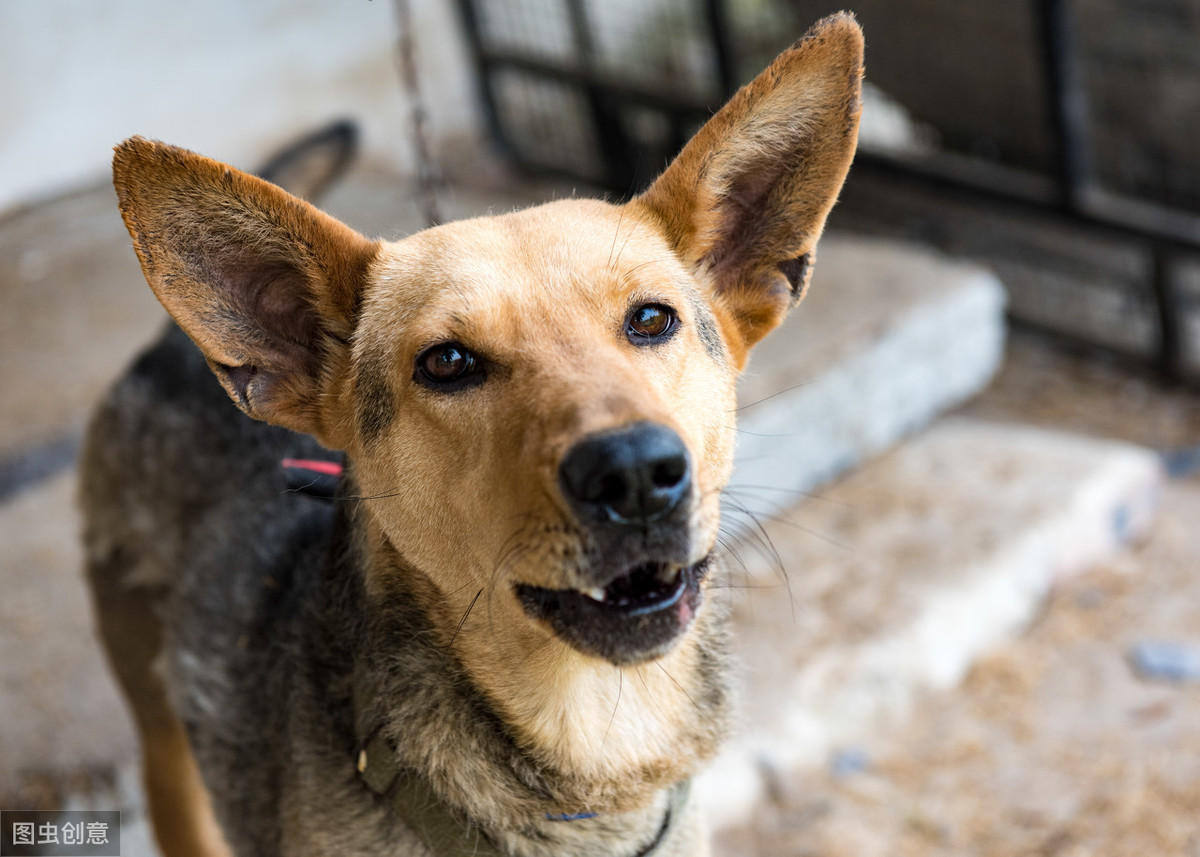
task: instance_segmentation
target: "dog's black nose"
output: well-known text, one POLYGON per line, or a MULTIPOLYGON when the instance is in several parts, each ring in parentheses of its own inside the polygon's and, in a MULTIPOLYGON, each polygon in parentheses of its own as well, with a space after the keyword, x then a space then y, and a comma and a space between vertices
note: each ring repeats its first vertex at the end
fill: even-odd
POLYGON ((690 491, 691 479, 688 452, 679 436, 669 428, 649 422, 641 422, 625 427, 588 436, 571 448, 560 465, 560 478, 566 497, 583 517, 621 523, 644 524, 664 517, 677 508, 690 491))

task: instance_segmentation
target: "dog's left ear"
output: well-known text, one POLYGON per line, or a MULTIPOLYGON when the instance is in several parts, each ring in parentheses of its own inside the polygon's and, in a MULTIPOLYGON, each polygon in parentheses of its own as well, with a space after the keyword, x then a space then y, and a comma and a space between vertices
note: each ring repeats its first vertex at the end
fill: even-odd
POLYGON ((743 367, 749 349, 778 324, 805 293, 816 245, 852 161, 857 141, 864 38, 852 15, 843 13, 822 20, 739 92, 702 128, 655 183, 634 202, 659 222, 676 252, 709 287, 736 364, 743 367))

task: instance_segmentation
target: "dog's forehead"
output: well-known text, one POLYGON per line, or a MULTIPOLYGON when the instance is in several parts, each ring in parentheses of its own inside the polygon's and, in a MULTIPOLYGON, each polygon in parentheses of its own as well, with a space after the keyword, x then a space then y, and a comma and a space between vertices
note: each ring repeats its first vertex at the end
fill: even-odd
POLYGON ((510 309, 535 305, 547 308, 567 302, 577 302, 578 307, 619 302, 638 289, 687 289, 692 282, 658 230, 625 208, 596 200, 563 200, 507 214, 454 222, 418 233, 383 249, 378 270, 378 284, 394 304, 402 304, 407 311, 477 312, 486 307, 510 309))

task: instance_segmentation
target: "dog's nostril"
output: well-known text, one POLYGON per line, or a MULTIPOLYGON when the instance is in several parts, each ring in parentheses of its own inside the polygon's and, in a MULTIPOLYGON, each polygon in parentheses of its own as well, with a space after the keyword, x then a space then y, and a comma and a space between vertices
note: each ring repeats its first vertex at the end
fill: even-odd
POLYGON ((629 491, 627 481, 622 473, 612 473, 600 478, 598 485, 598 489, 591 499, 609 505, 620 502, 629 491))
POLYGON ((653 485, 658 488, 668 488, 676 486, 687 473, 687 460, 681 456, 677 456, 659 462, 654 468, 652 476, 653 485))

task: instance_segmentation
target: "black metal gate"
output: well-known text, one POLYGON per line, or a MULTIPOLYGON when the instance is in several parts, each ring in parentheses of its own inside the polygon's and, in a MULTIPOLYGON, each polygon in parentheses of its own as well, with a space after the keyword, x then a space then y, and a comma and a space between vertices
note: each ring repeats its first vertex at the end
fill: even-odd
MULTIPOLYGON (((724 99, 802 32, 823 10, 806 0, 459 0, 493 135, 515 162, 540 173, 556 173, 582 179, 622 195, 641 189, 724 99)), ((889 38, 886 0, 863 0, 870 78, 872 42, 887 44, 896 62, 912 64, 958 50, 955 15, 976 15, 985 5, 1014 31, 1010 60, 1029 78, 1022 110, 1035 113, 1025 138, 1046 141, 1041 155, 1018 134, 1009 136, 1007 147, 980 144, 943 117, 937 129, 945 144, 925 153, 859 150, 848 191, 858 179, 885 188, 912 187, 1079 232, 1091 241, 1131 247, 1146 262, 1123 287, 1130 308, 1146 305, 1146 342, 1128 342, 1120 333, 1120 309, 1109 325, 1115 334, 1075 329, 1046 312, 1025 312, 1019 300, 1011 307, 1014 320, 1155 363, 1169 379, 1200 375, 1200 286, 1192 296, 1179 286, 1184 269, 1200 283, 1200 180, 1187 205, 1179 205, 1177 188, 1168 187, 1167 203, 1142 193, 1119 193, 1107 188, 1096 174, 1089 117, 1089 91, 1082 72, 1076 4, 1085 6, 1093 18, 1106 0, 1033 0, 1027 4, 977 4, 932 0, 892 6, 929 7, 939 33, 897 47, 889 38), (879 30, 872 30, 868 14, 879 15, 879 30)), ((1200 10, 1193 20, 1185 8, 1177 26, 1194 27, 1200 54, 1200 10)), ((1142 8, 1177 6, 1176 0, 1138 0, 1142 8)), ((964 69, 977 70, 989 59, 966 57, 964 69)), ((1182 80, 1200 93, 1200 60, 1193 80, 1182 80)), ((978 110, 969 89, 961 110, 978 110)), ((998 26, 991 20, 973 22, 977 29, 998 26)), ((993 46, 993 61, 1007 50, 993 46)))

